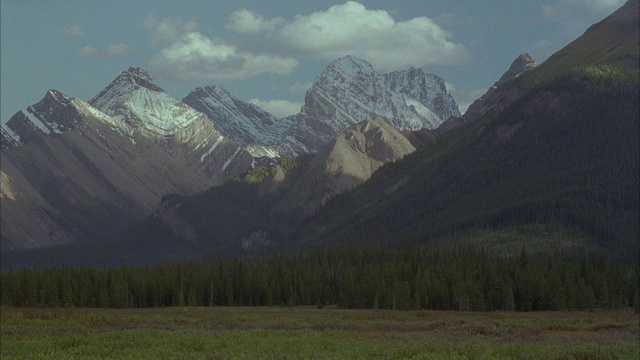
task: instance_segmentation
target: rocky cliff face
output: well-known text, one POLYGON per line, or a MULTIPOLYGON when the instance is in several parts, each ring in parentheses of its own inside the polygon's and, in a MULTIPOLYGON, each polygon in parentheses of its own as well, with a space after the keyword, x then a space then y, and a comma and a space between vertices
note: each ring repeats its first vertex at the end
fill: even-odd
POLYGON ((197 110, 207 115, 220 130, 239 146, 254 145, 260 145, 271 146, 279 144, 291 123, 289 119, 279 119, 255 105, 236 98, 223 88, 218 86, 209 86, 202 88, 197 88, 188 95, 182 101, 197 110))
POLYGON ((320 74, 306 94, 304 104, 300 113, 291 117, 292 125, 279 148, 283 154, 295 155, 318 151, 339 132, 357 123, 378 116, 385 117, 397 130, 417 130, 423 128, 434 128, 451 116, 460 116, 459 110, 452 97, 447 92, 443 80, 436 75, 426 74, 420 69, 412 69, 384 74, 378 74, 368 62, 351 56, 347 56, 334 61, 320 74))
POLYGON ((45 95, 41 101, 18 112, 7 122, 6 126, 5 133, 19 144, 26 144, 33 140, 33 138, 40 134, 60 134, 75 127, 80 119, 80 115, 77 110, 72 104, 72 99, 56 90, 50 89, 45 95))

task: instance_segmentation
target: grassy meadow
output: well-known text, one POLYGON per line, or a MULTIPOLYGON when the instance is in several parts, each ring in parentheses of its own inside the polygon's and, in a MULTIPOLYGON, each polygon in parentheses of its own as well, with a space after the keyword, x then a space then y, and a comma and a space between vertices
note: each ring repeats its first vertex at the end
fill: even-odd
POLYGON ((640 319, 637 313, 628 311, 608 312, 492 312, 389 311, 272 307, 251 308, 243 307, 124 309, 55 308, 14 308, 2 307, 1 312, 0 359, 285 359, 603 359, 640 359, 640 319))

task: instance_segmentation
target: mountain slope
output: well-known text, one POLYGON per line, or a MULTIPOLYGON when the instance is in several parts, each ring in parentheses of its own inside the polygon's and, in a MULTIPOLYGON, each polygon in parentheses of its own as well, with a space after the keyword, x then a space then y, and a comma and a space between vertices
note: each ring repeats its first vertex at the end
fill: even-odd
POLYGON ((8 149, 3 149, 0 154, 2 161, 3 197, 1 227, 3 248, 39 247, 82 239, 109 229, 113 223, 129 223, 152 209, 161 195, 168 191, 192 192, 210 185, 209 180, 195 175, 177 176, 175 172, 183 166, 165 152, 156 150, 157 146, 144 138, 132 139, 128 133, 109 117, 81 100, 64 97, 59 94, 57 103, 51 109, 61 107, 75 116, 56 117, 56 112, 38 112, 38 120, 47 129, 60 130, 66 120, 73 125, 73 129, 47 134, 36 125, 31 125, 24 112, 17 113, 7 124, 27 143, 8 149), (146 152, 151 150, 160 162, 154 165, 149 163, 146 152), (165 178, 168 182, 159 182, 157 178, 165 178))
POLYGON ((335 195, 354 188, 371 177, 374 172, 385 163, 395 161, 416 150, 408 139, 382 118, 375 118, 354 125, 340 133, 315 156, 302 176, 294 182, 281 202, 301 208, 305 214, 310 214, 335 195))
MULTIPOLYGON (((337 138, 318 154, 305 156, 295 159, 283 159, 274 165, 257 167, 225 183, 195 195, 187 196, 175 194, 165 196, 152 215, 128 229, 87 244, 73 244, 52 250, 56 254, 54 263, 60 262, 86 266, 87 257, 91 258, 92 263, 108 266, 122 263, 139 264, 168 261, 178 261, 206 257, 249 256, 277 251, 287 251, 288 239, 305 218, 311 216, 320 205, 338 193, 345 191, 366 180, 382 164, 402 157, 415 150, 408 140, 383 119, 378 118, 355 125, 339 134, 337 138)), ((25 258, 34 257, 39 264, 52 264, 51 260, 41 258, 43 252, 36 251, 20 257, 25 258)))
MULTIPOLYGON (((332 201, 298 235, 303 246, 340 243, 361 244, 374 242, 391 243, 457 238, 489 229, 496 231, 510 227, 548 225, 564 234, 571 233, 588 243, 624 256, 637 256, 640 227, 638 223, 639 194, 639 85, 637 76, 628 75, 628 63, 637 63, 637 59, 621 64, 616 56, 605 54, 593 65, 580 56, 584 52, 585 39, 581 37, 552 57, 544 64, 513 81, 501 85, 484 105, 492 107, 471 123, 451 132, 446 136, 378 172, 363 186, 332 201), (566 69, 549 78, 548 69, 566 69), (565 59, 581 58, 574 66, 565 59)), ((600 49, 611 38, 636 37, 638 32, 638 11, 629 12, 629 8, 637 9, 637 1, 632 1, 604 21, 608 26, 593 26, 585 34, 592 48, 600 49)))
MULTIPOLYGON (((139 238, 141 234, 154 234, 152 242, 162 247, 181 242, 188 245, 185 249, 197 249, 196 253, 212 256, 244 256, 286 249, 287 239, 303 218, 309 215, 328 199, 361 183, 370 177, 373 172, 386 162, 393 161, 415 150, 408 140, 383 119, 378 118, 355 125, 339 134, 337 138, 316 155, 309 155, 293 160, 286 159, 273 166, 256 168, 230 182, 194 196, 166 196, 154 216, 122 237, 139 238), (152 230, 161 228, 170 229, 161 236, 166 240, 158 242, 159 235, 152 230)), ((189 251, 183 249, 187 258, 189 251)), ((130 251, 129 260, 134 260, 130 251)), ((157 254, 161 259, 165 255, 157 254)))

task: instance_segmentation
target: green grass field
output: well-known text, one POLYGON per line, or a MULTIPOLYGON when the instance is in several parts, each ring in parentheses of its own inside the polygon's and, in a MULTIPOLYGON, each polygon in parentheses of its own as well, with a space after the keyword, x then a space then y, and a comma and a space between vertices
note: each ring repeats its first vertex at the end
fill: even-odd
POLYGON ((25 309, 1 308, 0 359, 261 359, 519 359, 640 359, 640 319, 636 312, 612 312, 476 313, 423 311, 389 311, 293 308, 200 308, 128 309, 25 309))

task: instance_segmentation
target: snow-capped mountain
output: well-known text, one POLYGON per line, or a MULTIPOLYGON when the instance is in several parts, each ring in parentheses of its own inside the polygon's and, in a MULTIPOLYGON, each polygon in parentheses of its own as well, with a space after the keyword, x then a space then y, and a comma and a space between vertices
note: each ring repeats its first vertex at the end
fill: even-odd
POLYGON ((256 156, 243 149, 213 123, 207 115, 172 97, 156 84, 145 70, 132 67, 122 73, 89 102, 91 104, 114 118, 131 126, 138 134, 165 146, 166 150, 188 163, 197 171, 202 171, 214 178, 221 179, 230 174, 245 170, 250 166, 254 157, 263 157, 262 151, 256 156))
POLYGON ((352 56, 346 56, 331 63, 316 79, 306 94, 305 101, 300 113, 291 117, 292 125, 286 135, 280 148, 283 153, 293 155, 317 151, 330 141, 338 132, 362 121, 378 116, 385 117, 397 130, 417 130, 423 128, 434 129, 449 117, 461 115, 454 100, 447 91, 443 80, 436 75, 424 73, 421 69, 411 69, 383 74, 376 72, 368 62, 352 56))
POLYGON ((186 96, 182 101, 197 110, 207 115, 222 132, 237 144, 241 146, 252 145, 260 145, 271 146, 279 144, 291 124, 290 119, 279 119, 255 105, 241 100, 233 96, 225 89, 219 86, 208 86, 197 88, 186 96))
POLYGON ((219 132, 207 116, 164 93, 143 70, 131 68, 120 75, 91 102, 103 109, 50 89, 41 101, 18 112, 2 128, 2 214, 1 219, 2 247, 17 248, 39 247, 91 238, 97 233, 104 233, 115 224, 125 224, 140 218, 155 209, 163 195, 170 193, 193 194, 218 184, 252 167, 258 160, 219 132))
MULTIPOLYGON (((112 82, 90 101, 90 104, 118 120, 123 121, 137 130, 144 136, 151 138, 160 138, 166 135, 174 135, 181 143, 188 142, 193 143, 198 141, 192 138, 197 134, 184 130, 198 123, 206 122, 205 115, 167 94, 164 90, 154 83, 149 74, 144 69, 131 67, 123 72, 112 82)), ((204 134, 206 139, 210 134, 204 134)), ((200 130, 198 135, 202 135, 200 130)))

